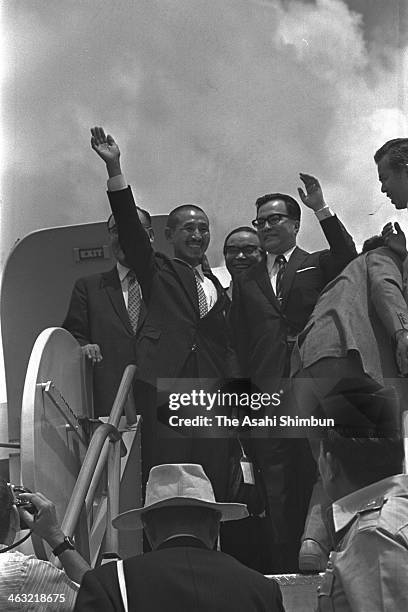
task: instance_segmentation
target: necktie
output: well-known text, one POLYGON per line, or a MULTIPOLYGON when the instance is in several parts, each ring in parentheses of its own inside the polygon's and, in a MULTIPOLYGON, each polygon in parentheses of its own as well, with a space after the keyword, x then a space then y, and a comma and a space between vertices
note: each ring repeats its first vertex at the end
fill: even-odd
POLYGON ((198 299, 199 307, 200 318, 203 318, 208 312, 208 308, 207 299, 201 281, 198 271, 194 268, 194 275, 197 288, 198 299))
POLYGON ((140 311, 141 303, 141 298, 140 287, 135 275, 134 271, 129 271, 127 276, 128 278, 128 312, 129 318, 134 334, 136 333, 140 311))
POLYGON ((283 277, 287 263, 284 254, 280 254, 276 256, 275 262, 278 267, 276 279, 276 296, 280 302, 283 297, 283 277))

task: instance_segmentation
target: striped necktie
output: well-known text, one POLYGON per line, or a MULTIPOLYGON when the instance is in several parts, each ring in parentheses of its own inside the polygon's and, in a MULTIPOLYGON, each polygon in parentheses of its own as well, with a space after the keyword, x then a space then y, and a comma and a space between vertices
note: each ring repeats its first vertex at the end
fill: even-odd
POLYGON ((197 288, 198 299, 200 318, 205 317, 208 313, 209 309, 208 308, 207 299, 203 288, 201 279, 198 271, 194 268, 194 275, 197 288))
POLYGON ((134 334, 136 333, 140 312, 141 304, 141 296, 140 287, 135 274, 131 269, 127 274, 128 282, 128 314, 132 329, 134 334))
POLYGON ((276 256, 275 262, 278 268, 277 272, 276 281, 276 296, 279 301, 282 301, 283 295, 283 277, 287 263, 285 256, 282 253, 276 256))

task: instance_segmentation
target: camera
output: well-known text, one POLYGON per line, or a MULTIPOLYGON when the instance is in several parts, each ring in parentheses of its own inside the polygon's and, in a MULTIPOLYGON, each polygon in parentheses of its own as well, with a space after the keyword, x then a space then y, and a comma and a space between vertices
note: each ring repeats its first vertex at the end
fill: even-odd
MULTIPOLYGON (((10 483, 9 485, 14 499, 13 503, 16 505, 17 509, 23 509, 33 515, 37 513, 36 507, 28 500, 21 498, 21 494, 26 493, 31 493, 31 490, 23 486, 19 485, 15 485, 10 483)), ((30 529, 19 512, 20 516, 20 529, 23 530, 30 529)))

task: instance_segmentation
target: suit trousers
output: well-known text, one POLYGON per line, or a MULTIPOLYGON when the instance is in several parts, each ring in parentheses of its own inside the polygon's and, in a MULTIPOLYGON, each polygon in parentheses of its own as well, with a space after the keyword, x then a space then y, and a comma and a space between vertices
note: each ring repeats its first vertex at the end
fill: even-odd
MULTIPOLYGON (((229 452, 231 440, 226 438, 196 437, 191 436, 191 431, 176 430, 168 425, 168 399, 163 396, 154 385, 137 380, 134 385, 134 393, 137 412, 142 415, 142 475, 143 489, 145 489, 150 470, 155 465, 166 463, 197 463, 202 465, 213 486, 215 496, 217 501, 227 501, 228 468, 229 452)), ((191 354, 179 375, 179 379, 199 379, 195 354, 191 354)))

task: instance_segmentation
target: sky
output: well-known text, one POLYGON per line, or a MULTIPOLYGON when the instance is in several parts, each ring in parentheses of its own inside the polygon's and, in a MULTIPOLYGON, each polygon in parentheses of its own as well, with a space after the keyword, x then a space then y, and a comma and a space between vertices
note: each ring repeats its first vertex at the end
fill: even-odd
MULTIPOLYGON (((388 220, 399 217, 379 190, 372 153, 387 139, 408 134, 407 109, 407 16, 404 2, 320 0, 316 2, 228 0, 80 0, 60 2, 53 0, 17 0, 2 3, 3 41, 7 59, 2 81, 1 263, 16 239, 37 228, 102 220, 108 214, 104 165, 89 148, 89 127, 103 125, 121 145, 123 169, 142 206, 154 213, 165 213, 182 202, 196 202, 208 211, 212 225, 212 245, 209 252, 212 265, 221 264, 220 241, 233 226, 252 221, 256 197, 272 191, 282 191, 297 195, 299 170, 316 175, 321 181, 327 201, 340 216, 359 244, 388 220)), ((306 249, 324 245, 320 229, 311 212, 306 211, 299 240, 306 249)))
MULTIPOLYGON (((0 154, 1 158, 0 271, 15 240, 38 228, 102 220, 108 216, 104 165, 89 147, 89 127, 99 124, 115 137, 121 149, 123 169, 140 205, 153 213, 165 213, 182 202, 196 202, 208 212, 213 230, 208 259, 214 266, 222 264, 221 242, 232 227, 249 223, 254 216, 254 202, 260 195, 279 190, 296 196, 300 170, 319 177, 328 204, 338 214, 359 245, 390 220, 398 220, 408 229, 405 212, 396 212, 380 190, 372 154, 388 139, 408 135, 408 18, 404 0, 319 0, 315 1, 283 0, 38 0, 16 0, 0 3, 2 27, 1 114, 0 154)), ((298 243, 306 249, 324 248, 325 242, 313 212, 305 211, 298 243)))

